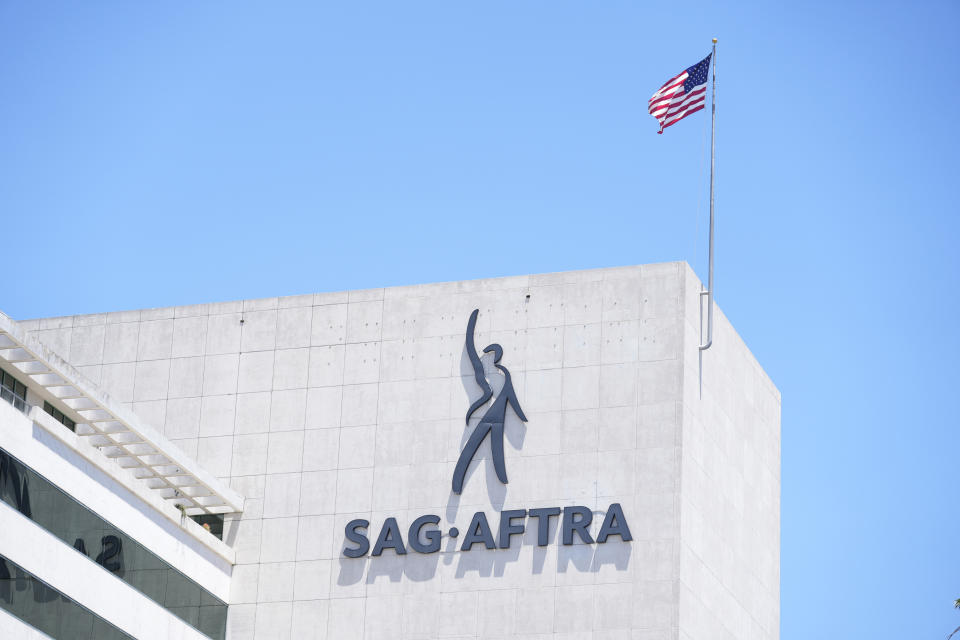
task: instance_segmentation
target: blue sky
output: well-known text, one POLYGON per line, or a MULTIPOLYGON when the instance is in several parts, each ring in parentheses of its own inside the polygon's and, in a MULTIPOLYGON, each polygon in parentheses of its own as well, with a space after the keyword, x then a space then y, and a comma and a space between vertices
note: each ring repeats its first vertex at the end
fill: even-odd
POLYGON ((960 596, 957 497, 958 297, 957 117, 960 5, 948 2, 767 3, 491 2, 481 3, 251 3, 3 2, 0 8, 0 217, 4 222, 0 310, 21 318, 686 259, 705 277, 709 121, 704 111, 659 135, 645 101, 665 80, 708 54, 711 36, 719 37, 717 300, 783 393, 782 638, 944 638, 960 621, 950 602, 960 596))

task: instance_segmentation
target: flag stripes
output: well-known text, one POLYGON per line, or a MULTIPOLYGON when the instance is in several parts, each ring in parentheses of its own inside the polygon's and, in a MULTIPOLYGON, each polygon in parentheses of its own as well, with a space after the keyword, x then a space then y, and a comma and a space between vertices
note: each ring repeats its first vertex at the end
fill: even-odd
POLYGON ((711 60, 712 54, 703 60, 670 79, 648 100, 648 112, 656 118, 660 124, 660 129, 658 133, 662 134, 665 128, 704 108, 707 78, 707 74, 711 60))

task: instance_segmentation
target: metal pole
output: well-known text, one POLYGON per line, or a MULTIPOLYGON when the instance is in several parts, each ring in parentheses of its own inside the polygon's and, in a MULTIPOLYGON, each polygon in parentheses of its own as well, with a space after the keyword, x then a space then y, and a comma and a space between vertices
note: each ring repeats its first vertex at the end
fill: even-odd
POLYGON ((699 345, 699 350, 703 351, 711 347, 713 340, 712 336, 713 322, 714 290, 714 183, 715 149, 716 94, 716 49, 717 39, 714 38, 711 58, 712 70, 712 104, 711 127, 710 193, 709 234, 709 255, 708 288, 706 292, 701 292, 701 302, 704 295, 708 297, 707 324, 707 339, 706 343, 699 345))

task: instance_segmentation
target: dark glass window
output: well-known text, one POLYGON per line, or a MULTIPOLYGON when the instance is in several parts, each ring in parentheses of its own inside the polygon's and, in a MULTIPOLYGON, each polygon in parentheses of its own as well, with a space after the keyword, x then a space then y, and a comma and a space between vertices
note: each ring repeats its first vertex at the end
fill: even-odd
POLYGON ((56 640, 133 640, 133 638, 99 616, 91 612, 57 590, 51 587, 5 557, 0 555, 0 608, 56 640))
POLYGON ((6 401, 22 412, 26 412, 28 409, 26 402, 26 386, 7 372, 0 368, 0 396, 6 401))
POLYGON ((191 516, 192 519, 217 538, 222 540, 223 533, 224 517, 222 514, 215 514, 213 515, 199 515, 191 516))
POLYGON ((76 423, 62 412, 48 402, 44 401, 43 410, 66 427, 75 432, 76 428, 76 423))
POLYGON ((213 640, 223 640, 225 636, 227 605, 132 538, 93 512, 5 451, 0 448, 0 499, 76 550, 162 606, 213 640))

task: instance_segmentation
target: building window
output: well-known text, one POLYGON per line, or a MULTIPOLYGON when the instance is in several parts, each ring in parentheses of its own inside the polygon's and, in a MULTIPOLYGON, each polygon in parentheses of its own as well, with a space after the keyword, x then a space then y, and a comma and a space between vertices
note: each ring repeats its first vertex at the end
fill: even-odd
POLYGON ((19 410, 25 413, 28 408, 26 402, 26 386, 4 370, 0 369, 0 396, 19 410))
MULTIPOLYGON (((134 539, 92 511, 22 462, 0 448, 0 499, 80 553, 213 640, 225 640, 227 605, 134 539)), ((71 638, 77 636, 53 636, 71 638)))
POLYGON ((44 401, 43 410, 72 431, 76 432, 76 423, 48 402, 44 401))
POLYGON ((192 519, 217 538, 221 540, 223 536, 224 516, 221 514, 214 514, 212 515, 199 515, 191 516, 192 519))
POLYGON ((50 637, 56 639, 95 640, 133 640, 133 638, 102 618, 83 607, 62 593, 37 578, 0 554, 0 608, 50 637))

